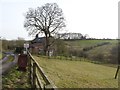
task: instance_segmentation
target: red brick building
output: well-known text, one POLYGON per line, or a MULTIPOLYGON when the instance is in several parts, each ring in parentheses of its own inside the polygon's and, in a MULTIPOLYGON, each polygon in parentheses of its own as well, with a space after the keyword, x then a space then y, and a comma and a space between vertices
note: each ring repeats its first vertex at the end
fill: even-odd
MULTIPOLYGON (((30 49, 31 53, 36 54, 44 54, 45 44, 46 41, 44 40, 46 40, 45 37, 38 37, 38 35, 36 35, 35 39, 32 40, 30 45, 30 49)), ((49 55, 52 56, 54 52, 54 47, 50 47, 49 50, 49 55)))
POLYGON ((35 39, 32 40, 30 45, 30 49, 31 53, 37 54, 42 53, 40 54, 44 53, 45 41, 45 37, 38 37, 38 35, 36 35, 35 39))

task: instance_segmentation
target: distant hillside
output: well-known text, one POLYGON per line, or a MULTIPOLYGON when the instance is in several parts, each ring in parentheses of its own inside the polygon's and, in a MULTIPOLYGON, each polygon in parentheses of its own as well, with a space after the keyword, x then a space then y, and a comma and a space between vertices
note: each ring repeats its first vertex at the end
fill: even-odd
POLYGON ((66 44, 73 47, 73 48, 80 49, 80 50, 86 47, 94 46, 101 43, 108 42, 114 45, 115 44, 117 44, 117 40, 69 40, 64 42, 66 43, 66 44))
MULTIPOLYGON (((117 40, 73 40, 71 41, 63 41, 65 42, 67 47, 69 47, 69 50, 71 50, 71 54, 74 56, 89 58, 89 59, 97 61, 110 62, 111 57, 114 57, 115 60, 117 58, 117 54, 115 57, 114 53, 111 52, 113 52, 117 53, 117 49, 116 51, 118 42, 117 40)), ((114 63, 112 62, 116 63, 118 61, 116 60, 114 61, 111 62, 114 63)))

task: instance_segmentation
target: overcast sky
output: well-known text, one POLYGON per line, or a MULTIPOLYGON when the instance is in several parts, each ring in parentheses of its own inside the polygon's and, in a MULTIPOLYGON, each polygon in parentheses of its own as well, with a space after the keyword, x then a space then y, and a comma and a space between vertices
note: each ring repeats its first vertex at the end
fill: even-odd
POLYGON ((66 30, 68 30, 68 32, 73 32, 82 33, 83 35, 87 34, 91 37, 100 38, 117 38, 118 36, 118 1, 120 0, 0 0, 0 36, 7 39, 17 39, 17 37, 21 37, 26 39, 26 40, 35 38, 33 37, 28 36, 28 33, 24 27, 23 28, 25 18, 24 15, 28 10, 30 8, 35 8, 39 6, 43 5, 46 3, 54 3, 54 2, 58 4, 60 8, 62 8, 64 15, 66 19, 66 23, 67 25, 66 30))

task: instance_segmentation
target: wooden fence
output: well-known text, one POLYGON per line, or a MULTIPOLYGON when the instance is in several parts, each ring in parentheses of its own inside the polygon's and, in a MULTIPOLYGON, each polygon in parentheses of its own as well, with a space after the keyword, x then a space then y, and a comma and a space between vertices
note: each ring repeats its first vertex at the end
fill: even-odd
POLYGON ((30 72, 29 77, 30 83, 32 87, 33 88, 39 90, 56 90, 57 88, 48 78, 45 74, 43 70, 36 61, 33 57, 29 51, 28 52, 29 66, 29 70, 30 72))

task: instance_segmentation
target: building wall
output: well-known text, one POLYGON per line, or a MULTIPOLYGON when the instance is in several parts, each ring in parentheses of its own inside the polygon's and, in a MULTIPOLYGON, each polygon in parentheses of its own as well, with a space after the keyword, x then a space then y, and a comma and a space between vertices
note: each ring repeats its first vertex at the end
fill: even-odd
POLYGON ((41 51, 39 50, 44 50, 44 47, 42 43, 33 43, 35 44, 31 44, 31 52, 35 54, 37 54, 41 51))

